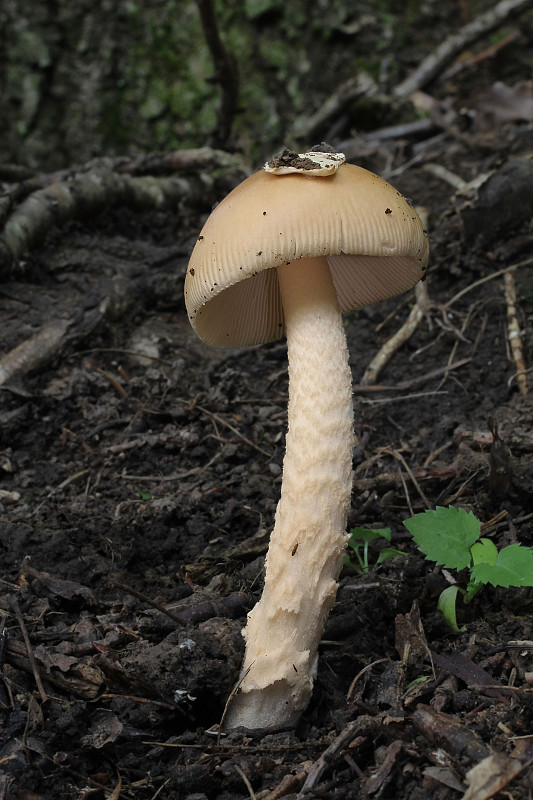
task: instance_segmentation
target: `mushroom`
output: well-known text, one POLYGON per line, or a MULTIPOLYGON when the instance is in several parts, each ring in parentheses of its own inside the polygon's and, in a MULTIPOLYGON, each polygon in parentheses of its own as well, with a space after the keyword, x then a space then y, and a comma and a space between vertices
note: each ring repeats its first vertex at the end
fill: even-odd
POLYGON ((245 630, 246 651, 237 693, 231 698, 224 724, 226 728, 294 725, 309 702, 316 672, 317 652, 325 621, 334 602, 347 539, 346 524, 351 497, 353 433, 352 378, 342 312, 404 292, 423 278, 428 259, 428 239, 416 212, 397 190, 375 174, 346 162, 344 157, 324 144, 303 155, 284 151, 237 187, 212 211, 193 249, 185 282, 185 300, 192 327, 207 344, 227 346, 253 345, 287 336, 289 371, 288 427, 281 493, 267 555, 263 596, 249 614, 245 630))

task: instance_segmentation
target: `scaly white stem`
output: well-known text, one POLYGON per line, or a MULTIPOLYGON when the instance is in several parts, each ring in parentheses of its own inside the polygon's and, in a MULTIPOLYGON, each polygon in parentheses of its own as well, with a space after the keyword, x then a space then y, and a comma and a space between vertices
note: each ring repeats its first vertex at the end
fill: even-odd
POLYGON ((244 632, 246 651, 240 688, 229 707, 225 727, 232 728, 241 725, 252 728, 275 725, 294 724, 309 702, 316 668, 317 651, 326 618, 334 602, 346 541, 346 521, 350 500, 352 475, 353 423, 351 377, 345 333, 330 270, 325 258, 300 259, 278 269, 288 346, 289 380, 288 428, 281 494, 266 562, 265 584, 262 597, 250 614, 244 632))

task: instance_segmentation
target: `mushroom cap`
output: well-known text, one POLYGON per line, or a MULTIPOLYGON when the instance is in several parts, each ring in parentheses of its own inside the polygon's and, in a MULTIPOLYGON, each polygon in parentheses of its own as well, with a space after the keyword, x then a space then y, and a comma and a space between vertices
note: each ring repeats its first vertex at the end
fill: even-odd
POLYGON ((353 164, 344 164, 331 176, 312 177, 302 174, 274 175, 261 170, 237 186, 213 211, 206 222, 192 252, 185 281, 185 300, 190 321, 197 334, 208 344, 222 346, 253 345, 281 338, 285 330, 276 267, 301 258, 327 257, 341 311, 347 311, 402 293, 414 285, 423 277, 428 260, 428 238, 416 212, 396 189, 375 174, 353 164))

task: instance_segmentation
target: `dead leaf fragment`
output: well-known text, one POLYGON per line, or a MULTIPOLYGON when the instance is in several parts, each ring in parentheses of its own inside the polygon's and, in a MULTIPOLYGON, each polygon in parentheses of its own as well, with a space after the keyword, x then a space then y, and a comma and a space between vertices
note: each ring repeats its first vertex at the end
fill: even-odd
POLYGON ((478 762, 490 755, 490 749, 474 732, 470 730, 456 717, 436 711, 429 706, 419 705, 413 713, 411 718, 414 725, 426 738, 430 743, 443 749, 455 760, 478 762))
POLYGON ((72 581, 54 577, 48 573, 35 569, 25 559, 19 578, 22 581, 26 581, 28 576, 39 581, 50 594, 60 597, 65 600, 73 601, 71 600, 81 599, 90 606, 97 606, 98 602, 92 591, 87 587, 72 581))
POLYGON ((62 673, 67 673, 73 665, 79 662, 78 658, 49 650, 42 645, 39 645, 34 651, 35 656, 36 656, 48 674, 53 667, 57 667, 62 673))
POLYGON ((397 764, 398 757, 402 750, 404 744, 399 740, 394 740, 387 748, 385 759, 378 769, 369 779, 365 784, 364 791, 364 795, 371 795, 376 793, 390 783, 397 764))
POLYGON ((82 743, 100 750, 105 744, 115 742, 123 730, 123 725, 112 711, 107 709, 97 709, 92 717, 91 724, 91 732, 81 738, 82 743))
POLYGON ((466 779, 469 787, 461 800, 487 800, 499 792, 523 770, 524 766, 518 759, 508 757, 501 753, 495 753, 482 760, 467 772, 466 779))
POLYGON ((503 685, 501 689, 493 687, 497 680, 485 670, 473 662, 470 658, 459 652, 452 652, 446 655, 435 653, 432 654, 435 665, 450 672, 464 682, 467 686, 477 688, 482 690, 484 694, 496 698, 498 702, 508 703, 509 692, 503 685))
POLYGON ((395 621, 395 646, 400 658, 406 661, 408 666, 412 666, 417 663, 423 662, 430 652, 421 620, 419 607, 416 601, 412 605, 410 612, 406 614, 397 614, 395 621))
POLYGON ((457 791, 463 791, 464 787, 454 772, 448 767, 443 767, 433 766, 425 769, 424 771, 424 775, 433 779, 433 780, 457 791))
POLYGON ((533 87, 531 81, 521 81, 511 86, 501 82, 496 82, 485 91, 480 93, 470 104, 472 109, 478 112, 478 127, 488 129, 498 122, 521 121, 519 120, 530 121, 533 117, 533 87))

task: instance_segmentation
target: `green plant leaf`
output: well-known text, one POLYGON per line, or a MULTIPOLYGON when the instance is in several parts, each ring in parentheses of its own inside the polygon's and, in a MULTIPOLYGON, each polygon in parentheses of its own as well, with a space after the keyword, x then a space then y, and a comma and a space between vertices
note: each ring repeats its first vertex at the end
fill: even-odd
POLYGON ((464 626, 459 627, 457 624, 456 611, 456 604, 457 594, 461 591, 458 586, 452 585, 446 589, 440 594, 438 602, 438 608, 444 616, 445 620, 449 626, 454 632, 459 633, 465 630, 464 626))
POLYGON ((428 676, 421 676, 414 679, 407 684, 406 689, 408 689, 417 684, 427 682, 432 679, 428 676))
POLYGON ((470 603, 484 587, 486 583, 482 582, 476 581, 471 577, 469 581, 463 596, 463 602, 466 604, 470 603))
POLYGON ((498 554, 495 563, 476 563, 472 569, 472 577, 476 582, 489 583, 494 586, 504 587, 515 586, 519 587, 526 586, 533 586, 533 548, 523 546, 519 544, 512 544, 502 549, 498 554))
MULTIPOLYGON (((359 574, 367 574, 369 571, 369 560, 368 555, 369 543, 375 540, 382 538, 390 542, 391 538, 391 533, 389 528, 385 529, 370 529, 357 527, 350 530, 351 535, 348 544, 355 554, 358 564, 352 561, 349 556, 345 556, 344 564, 352 568, 359 574)), ((377 563, 381 563, 378 558, 377 563)))
POLYGON ((379 564, 383 563, 388 560, 396 556, 402 556, 407 557, 407 554, 394 548, 383 548, 380 552, 376 563, 379 564))
POLYGON ((482 563, 489 564, 495 564, 498 556, 498 551, 496 545, 490 540, 486 538, 482 538, 479 542, 474 543, 471 548, 472 559, 474 564, 482 563))
POLYGON ((351 535, 348 544, 354 548, 352 541, 356 541, 366 543, 373 541, 380 538, 383 538, 390 542, 391 540, 391 533, 390 528, 382 529, 370 529, 357 527, 350 530, 351 535))
POLYGON ((279 5, 279 3, 274 0, 245 0, 245 12, 248 19, 253 19, 279 5))
MULTIPOLYGON (((349 556, 345 555, 343 560, 344 565, 354 570, 356 573, 361 575, 365 573, 365 571, 361 565, 351 560, 349 556)), ((355 555, 358 555, 357 550, 355 555)), ((368 571, 368 567, 367 569, 366 571, 368 571)))
POLYGON ((472 559, 470 549, 480 534, 480 523, 473 513, 467 512, 463 509, 451 506, 447 508, 441 507, 418 514, 404 521, 404 525, 412 534, 415 542, 428 559, 451 569, 463 569, 471 566, 472 559))

